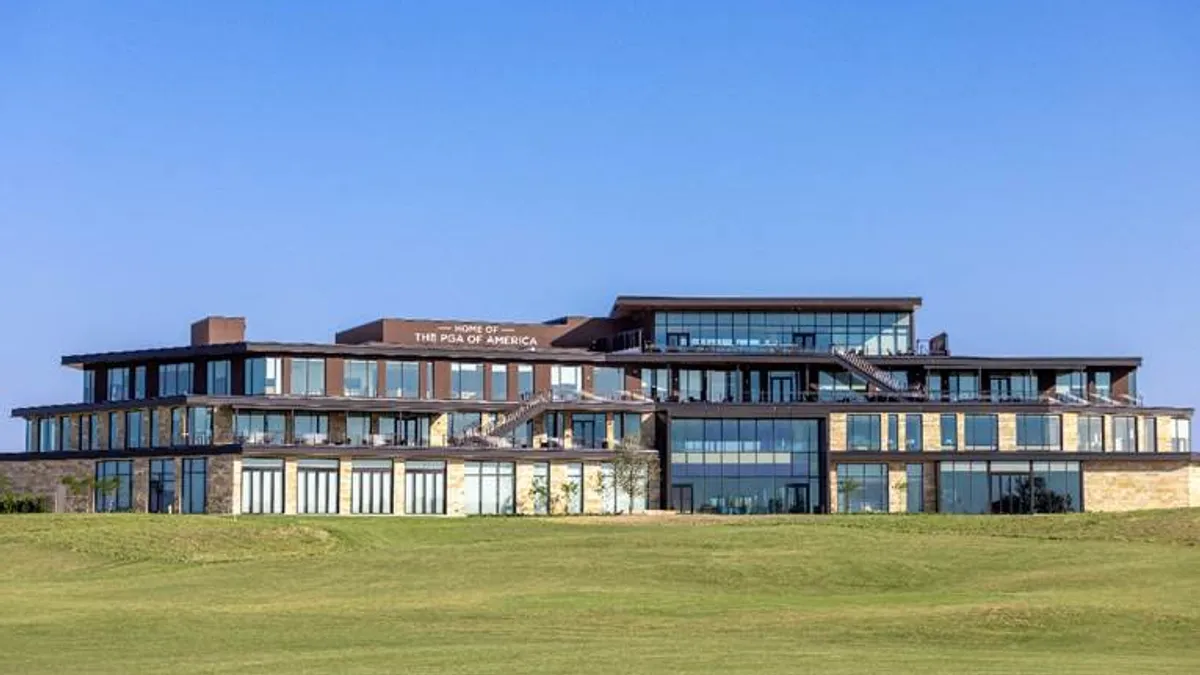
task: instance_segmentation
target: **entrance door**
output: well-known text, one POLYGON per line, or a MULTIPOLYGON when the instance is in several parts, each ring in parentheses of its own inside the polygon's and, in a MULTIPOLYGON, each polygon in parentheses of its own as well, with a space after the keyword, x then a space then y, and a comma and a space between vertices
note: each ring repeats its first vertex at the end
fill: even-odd
POLYGON ((1030 480, 1028 474, 991 474, 990 479, 991 513, 1014 514, 1025 514, 1033 512, 1032 494, 1030 480))
POLYGON ((671 485, 671 509, 680 513, 693 513, 693 487, 689 484, 683 485, 671 485))
POLYGON ((792 402, 795 397, 795 378, 793 374, 776 374, 772 373, 769 378, 770 397, 771 402, 792 402))
POLYGON ((786 484, 784 512, 789 513, 810 513, 809 494, 807 484, 786 484))

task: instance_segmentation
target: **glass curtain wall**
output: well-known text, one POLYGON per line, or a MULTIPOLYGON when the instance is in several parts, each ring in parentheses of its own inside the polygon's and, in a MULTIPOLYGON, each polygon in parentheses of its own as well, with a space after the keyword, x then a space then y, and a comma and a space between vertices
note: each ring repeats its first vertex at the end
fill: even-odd
POLYGON ((842 313, 750 312, 719 312, 685 311, 683 312, 655 312, 654 344, 656 348, 737 351, 829 351, 832 346, 841 346, 877 355, 910 353, 913 345, 911 314, 866 312, 842 313))

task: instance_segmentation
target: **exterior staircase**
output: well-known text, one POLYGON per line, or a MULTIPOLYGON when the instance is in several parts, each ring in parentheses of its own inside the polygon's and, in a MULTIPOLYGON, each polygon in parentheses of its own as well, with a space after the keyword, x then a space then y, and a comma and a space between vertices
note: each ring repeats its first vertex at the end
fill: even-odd
POLYGON ((542 392, 524 402, 516 410, 506 415, 498 416, 495 420, 490 422, 486 421, 474 429, 468 431, 465 435, 467 439, 493 447, 500 447, 506 444, 508 436, 522 424, 532 419, 546 408, 552 400, 550 392, 542 392))
POLYGON ((921 398, 924 396, 919 392, 911 390, 901 384, 889 374, 869 362, 866 357, 859 353, 840 346, 833 346, 831 352, 839 362, 851 371, 857 374, 884 391, 895 393, 907 397, 921 398))

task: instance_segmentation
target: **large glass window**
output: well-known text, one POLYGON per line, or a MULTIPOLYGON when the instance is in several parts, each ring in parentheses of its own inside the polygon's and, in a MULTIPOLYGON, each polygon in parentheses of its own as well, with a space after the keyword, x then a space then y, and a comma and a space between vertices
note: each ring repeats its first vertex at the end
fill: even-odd
POLYGON ((291 374, 290 393, 294 395, 325 396, 325 361, 321 358, 293 358, 291 362, 291 374))
POLYGON ((244 389, 246 395, 275 395, 282 394, 281 359, 277 357, 256 357, 245 360, 244 389))
POLYGON ((947 389, 950 401, 974 401, 979 399, 979 376, 975 373, 949 373, 946 378, 947 382, 947 389))
POLYGON ((837 467, 838 511, 844 513, 878 512, 883 513, 888 512, 888 469, 886 464, 842 464, 837 467))
POLYGON ((945 462, 939 462, 939 511, 943 513, 970 513, 981 514, 990 512, 990 499, 987 462, 945 462))
POLYGON ((280 514, 284 512, 284 468, 282 459, 243 458, 242 463, 242 479, 241 492, 242 498, 241 513, 246 514, 280 514))
POLYGON ((339 505, 339 478, 338 459, 299 459, 297 463, 297 512, 301 514, 337 514, 339 505))
POLYGON ((940 415, 940 446, 942 450, 958 450, 957 418, 956 414, 949 413, 940 415))
POLYGON ((117 368, 109 368, 107 373, 108 379, 108 401, 123 401, 129 399, 130 370, 127 366, 117 368))
POLYGON ((566 468, 566 477, 565 484, 572 487, 562 491, 567 513, 572 514, 581 514, 583 510, 584 485, 583 480, 583 463, 567 463, 566 468))
POLYGON ((379 419, 379 436, 383 444, 395 446, 418 447, 428 446, 430 442, 429 438, 431 423, 430 417, 426 415, 382 415, 379 419))
POLYGON ((939 509, 946 513, 1054 513, 1078 511, 1082 510, 1080 469, 1079 462, 995 461, 991 462, 943 462, 939 464, 940 477, 939 509))
POLYGON ((208 407, 188 407, 188 432, 187 436, 189 445, 210 445, 213 440, 213 428, 212 409, 208 407))
POLYGON ((1013 373, 1007 374, 999 373, 990 376, 989 382, 990 394, 992 402, 1015 402, 1035 400, 1039 397, 1036 378, 1032 373, 1013 373))
POLYGON ((231 362, 227 360, 221 360, 217 361, 209 361, 206 366, 207 393, 211 395, 230 395, 232 390, 231 387, 231 362))
POLYGON ((596 396, 607 399, 621 399, 624 389, 624 369, 617 367, 598 367, 593 368, 593 391, 596 396))
POLYGON ((514 464, 510 462, 464 462, 464 510, 469 515, 498 515, 515 513, 515 477, 514 464))
POLYGON ((1096 371, 1092 373, 1094 390, 1095 394, 1103 400, 1111 399, 1112 375, 1110 371, 1096 371))
POLYGON ((174 364, 163 364, 159 366, 159 397, 188 395, 192 393, 192 385, 193 363, 176 363, 174 364))
POLYGON ((856 312, 852 313, 751 312, 723 312, 686 311, 682 312, 655 312, 653 348, 673 350, 734 351, 775 351, 796 352, 827 351, 834 345, 855 349, 871 355, 906 354, 912 352, 911 315, 907 313, 856 312))
POLYGON ((384 460, 352 460, 351 514, 393 514, 393 464, 391 459, 384 460))
POLYGON ((821 479, 819 421, 799 419, 671 419, 669 429, 672 490, 686 490, 691 496, 695 511, 709 513, 742 514, 763 513, 808 513, 820 511, 821 479))
POLYGON ((533 464, 532 493, 535 514, 544 515, 549 514, 549 500, 553 493, 553 487, 550 483, 550 464, 546 461, 533 464))
POLYGON ((51 417, 39 419, 38 442, 38 448, 40 452, 53 452, 59 450, 58 427, 56 419, 51 417))
POLYGON ((174 508, 174 503, 176 488, 175 463, 174 459, 151 459, 148 486, 148 511, 152 513, 170 513, 174 508))
POLYGON ((679 395, 681 401, 697 402, 703 400, 703 371, 683 369, 679 371, 679 395))
POLYGON ((146 398, 146 366, 136 366, 134 369, 134 390, 133 394, 134 398, 140 400, 146 398))
POLYGON ((425 378, 423 388, 423 398, 428 399, 432 399, 434 390, 435 379, 434 374, 434 367, 432 362, 424 362, 424 366, 425 378))
MULTIPOLYGON (((628 484, 619 485, 615 468, 612 463, 603 463, 601 467, 601 494, 602 512, 607 514, 622 513, 637 513, 644 512, 647 506, 647 497, 649 493, 648 471, 639 470, 635 479, 640 485, 632 495, 628 489, 628 484)), ((633 479, 633 473, 626 477, 633 479)))
POLYGON ((964 444, 966 450, 977 451, 989 451, 998 449, 998 416, 993 414, 965 414, 964 419, 964 444))
POLYGON ((847 416, 847 432, 848 436, 847 447, 850 450, 881 451, 880 415, 852 414, 847 416))
POLYGON ((905 427, 906 429, 905 448, 907 452, 921 452, 923 449, 923 418, 921 414, 917 413, 905 414, 905 427))
POLYGON ((532 397, 534 393, 534 369, 532 365, 521 364, 517 366, 517 392, 520 400, 526 400, 532 397))
POLYGON ((171 419, 170 436, 170 446, 176 446, 184 445, 186 442, 186 410, 181 407, 177 407, 170 410, 171 419))
POLYGON ((705 372, 707 392, 705 400, 712 402, 740 402, 742 397, 742 375, 740 371, 710 370, 705 372))
POLYGON ((363 360, 346 360, 343 377, 344 395, 348 397, 373 397, 377 395, 377 378, 378 368, 376 362, 363 360))
POLYGON ((390 397, 401 398, 418 398, 420 391, 418 361, 387 361, 385 367, 386 395, 390 397))
POLYGON ((108 415, 108 449, 113 450, 117 450, 124 449, 123 436, 121 432, 121 428, 122 414, 118 412, 110 412, 108 415))
POLYGON ((669 399, 671 390, 670 381, 670 370, 665 368, 653 369, 645 368, 641 370, 642 386, 642 391, 643 395, 655 401, 665 401, 669 399))
POLYGON ((1102 416, 1094 415, 1079 415, 1077 424, 1078 436, 1078 452, 1104 452, 1104 421, 1102 416))
POLYGON ((551 369, 551 387, 554 400, 575 400, 579 398, 582 379, 580 366, 554 365, 551 369))
POLYGON ((199 514, 206 513, 207 487, 207 458, 183 458, 182 463, 183 486, 181 502, 181 511, 186 514, 199 514))
POLYGON ((95 470, 96 487, 95 492, 95 503, 97 512, 132 511, 132 460, 107 460, 97 462, 95 470))
POLYGON ((899 451, 899 414, 887 414, 887 449, 890 451, 899 451))
POLYGON ((100 445, 99 422, 99 417, 95 414, 88 414, 86 415, 81 415, 79 429, 80 437, 79 450, 98 450, 100 445))
POLYGON ((508 368, 506 364, 497 364, 493 363, 488 365, 489 371, 489 382, 490 394, 489 399, 495 401, 503 401, 508 399, 508 368))
MULTIPOLYGON (((818 376, 818 399, 822 401, 858 401, 865 400, 868 389, 867 381, 854 374, 846 371, 819 371, 818 376)), ((800 398, 793 394, 788 400, 796 400, 800 398)), ((774 398, 775 385, 771 386, 774 398)), ((771 373, 771 378, 775 377, 777 373, 771 373)))
POLYGON ((128 411, 125 415, 125 434, 127 447, 131 449, 137 449, 146 447, 143 429, 143 411, 128 411))
POLYGON ((240 442, 250 445, 282 445, 285 441, 286 419, 283 413, 238 412, 235 418, 235 435, 240 442))
POLYGON ((328 415, 324 414, 296 414, 293 421, 294 425, 293 438, 295 443, 307 445, 320 445, 328 442, 328 415))
POLYGON ((410 460, 405 463, 406 486, 405 493, 405 513, 410 514, 442 514, 446 513, 445 488, 445 477, 446 469, 444 461, 418 461, 410 460))
POLYGON ((924 468, 922 464, 916 463, 906 465, 906 502, 907 512, 912 513, 919 513, 924 511, 924 468))
POLYGON ((1136 418, 1131 416, 1118 416, 1113 418, 1113 430, 1114 452, 1137 452, 1138 448, 1137 439, 1136 422, 1136 418))
POLYGON ((369 415, 363 414, 347 413, 347 421, 346 440, 349 445, 356 446, 373 445, 373 438, 371 432, 371 419, 369 415))
POLYGON ((1191 443, 1190 436, 1191 420, 1186 418, 1175 418, 1171 420, 1171 451, 1179 453, 1184 453, 1191 452, 1191 443))
POLYGON ((1055 393, 1061 396, 1072 397, 1083 400, 1086 398, 1086 373, 1083 371, 1071 371, 1067 372, 1061 372, 1056 375, 1055 393))
POLYGON ((582 413, 576 412, 571 415, 572 427, 572 447, 580 449, 593 449, 606 447, 606 415, 602 413, 582 413))
POLYGON ((1034 414, 1017 414, 1016 419, 1016 442, 1018 450, 1061 450, 1061 419, 1060 415, 1034 414))
POLYGON ((475 363, 462 363, 454 362, 450 364, 451 378, 451 398, 465 400, 479 400, 483 398, 483 364, 475 363))
POLYGON ((1141 451, 1146 452, 1154 453, 1158 452, 1157 425, 1156 417, 1146 417, 1144 420, 1144 441, 1141 446, 1141 451))
POLYGON ((455 442, 461 442, 466 434, 471 431, 480 427, 482 423, 482 415, 478 412, 453 412, 448 414, 448 435, 455 442))
POLYGON ((59 435, 59 447, 61 451, 67 451, 71 450, 71 445, 72 433, 71 428, 72 426, 71 417, 64 416, 58 419, 59 435))
POLYGON ((85 370, 83 373, 83 392, 82 397, 84 403, 91 403, 95 402, 95 370, 85 370))

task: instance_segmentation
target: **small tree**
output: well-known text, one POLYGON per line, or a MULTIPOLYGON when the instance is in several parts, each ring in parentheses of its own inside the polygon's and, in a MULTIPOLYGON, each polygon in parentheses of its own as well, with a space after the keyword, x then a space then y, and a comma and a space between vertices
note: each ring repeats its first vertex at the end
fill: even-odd
MULTIPOLYGON (((74 498, 83 500, 87 503, 87 498, 92 494, 105 498, 114 496, 120 487, 120 479, 114 476, 98 480, 92 477, 66 475, 59 482, 66 487, 68 491, 74 498)), ((101 504, 98 498, 93 508, 98 511, 101 504)))
POLYGON ((855 493, 862 489, 862 484, 857 480, 848 478, 839 482, 839 510, 843 512, 849 512, 849 502, 855 493))
POLYGON ((580 488, 580 484, 570 481, 565 481, 559 485, 559 490, 564 506, 564 510, 569 514, 571 505, 577 503, 576 498, 579 494, 580 488))
MULTIPOLYGON (((616 443, 612 460, 613 472, 613 486, 619 494, 625 493, 632 502, 646 498, 651 481, 657 480, 659 466, 657 453, 644 446, 640 434, 631 434, 616 443)), ((617 512, 621 511, 621 505, 618 504, 617 512)))
POLYGON ((533 479, 529 494, 530 499, 534 504, 535 512, 541 510, 548 514, 553 514, 555 502, 553 491, 547 478, 537 477, 533 479))

